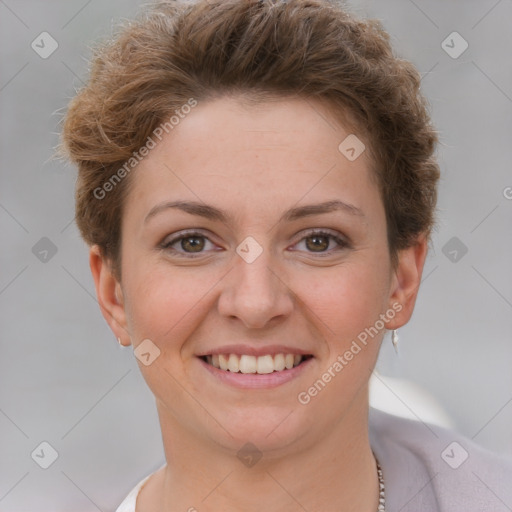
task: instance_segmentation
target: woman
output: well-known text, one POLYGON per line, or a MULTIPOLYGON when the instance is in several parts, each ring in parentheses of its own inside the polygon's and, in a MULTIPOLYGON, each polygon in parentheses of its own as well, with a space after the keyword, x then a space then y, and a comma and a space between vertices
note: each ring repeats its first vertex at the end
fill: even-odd
POLYGON ((102 313, 121 345, 132 345, 142 373, 156 399, 167 464, 142 480, 118 508, 118 512, 135 511, 426 511, 511 510, 512 465, 453 432, 368 409, 368 383, 385 333, 405 325, 413 313, 434 218, 439 167, 433 155, 437 138, 419 89, 420 76, 411 64, 393 56, 387 35, 377 22, 359 20, 346 13, 334 0, 161 2, 127 26, 95 55, 89 82, 70 104, 63 131, 64 148, 79 168, 76 197, 76 220, 83 237, 90 246, 90 264, 102 313))

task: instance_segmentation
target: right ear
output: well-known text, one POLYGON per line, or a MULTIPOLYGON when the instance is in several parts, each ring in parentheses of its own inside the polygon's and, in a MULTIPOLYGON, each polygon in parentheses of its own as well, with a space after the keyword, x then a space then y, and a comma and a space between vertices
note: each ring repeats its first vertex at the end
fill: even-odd
POLYGON ((111 262, 104 258, 98 245, 90 246, 89 261, 91 271, 95 284, 96 294, 101 311, 104 317, 114 334, 125 346, 130 344, 130 338, 127 326, 124 299, 120 283, 113 274, 111 262))

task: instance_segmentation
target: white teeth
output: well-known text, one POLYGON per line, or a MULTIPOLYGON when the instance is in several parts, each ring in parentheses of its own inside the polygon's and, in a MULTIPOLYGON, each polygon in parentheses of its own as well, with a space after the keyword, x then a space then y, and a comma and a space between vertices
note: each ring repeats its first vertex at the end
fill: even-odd
POLYGON ((275 371, 281 371, 285 369, 285 358, 284 354, 277 354, 274 358, 274 367, 275 371))
POLYGON ((257 360, 255 357, 247 355, 242 355, 240 358, 239 364, 239 368, 240 372, 245 374, 250 373, 256 373, 257 371, 257 360))
POLYGON ((232 372, 238 372, 239 370, 239 358, 235 354, 231 354, 230 356, 229 354, 228 365, 228 370, 232 372))
POLYGON ((220 354, 219 357, 219 365, 221 370, 228 370, 228 358, 224 355, 220 354))
POLYGON ((274 363, 273 358, 270 354, 265 356, 261 356, 257 358, 257 373, 260 374, 265 374, 272 373, 274 370, 274 363))
POLYGON ((282 371, 286 369, 290 369, 296 366, 302 362, 303 356, 295 354, 282 354, 258 356, 246 355, 239 356, 235 354, 229 354, 207 355, 206 358, 207 362, 213 366, 222 370, 236 373, 239 372, 246 374, 269 374, 275 371, 282 371))

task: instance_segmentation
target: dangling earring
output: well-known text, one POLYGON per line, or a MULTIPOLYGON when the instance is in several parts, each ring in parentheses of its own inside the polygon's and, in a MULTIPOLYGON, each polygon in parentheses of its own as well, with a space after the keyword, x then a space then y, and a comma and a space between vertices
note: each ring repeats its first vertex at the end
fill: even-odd
POLYGON ((397 330, 393 328, 392 333, 391 340, 396 353, 398 354, 398 343, 399 339, 397 334, 397 330))

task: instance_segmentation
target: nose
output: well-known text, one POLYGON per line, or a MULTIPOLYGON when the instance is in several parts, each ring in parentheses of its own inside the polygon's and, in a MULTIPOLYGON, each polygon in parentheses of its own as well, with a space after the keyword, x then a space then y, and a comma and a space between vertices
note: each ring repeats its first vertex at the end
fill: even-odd
POLYGON ((259 329, 269 326, 270 323, 287 318, 292 313, 294 302, 292 292, 281 279, 282 273, 278 270, 274 260, 269 255, 269 251, 265 251, 254 261, 249 263, 235 254, 235 267, 229 272, 224 281, 224 287, 218 301, 218 309, 220 314, 231 319, 237 319, 243 323, 246 328, 259 329))

